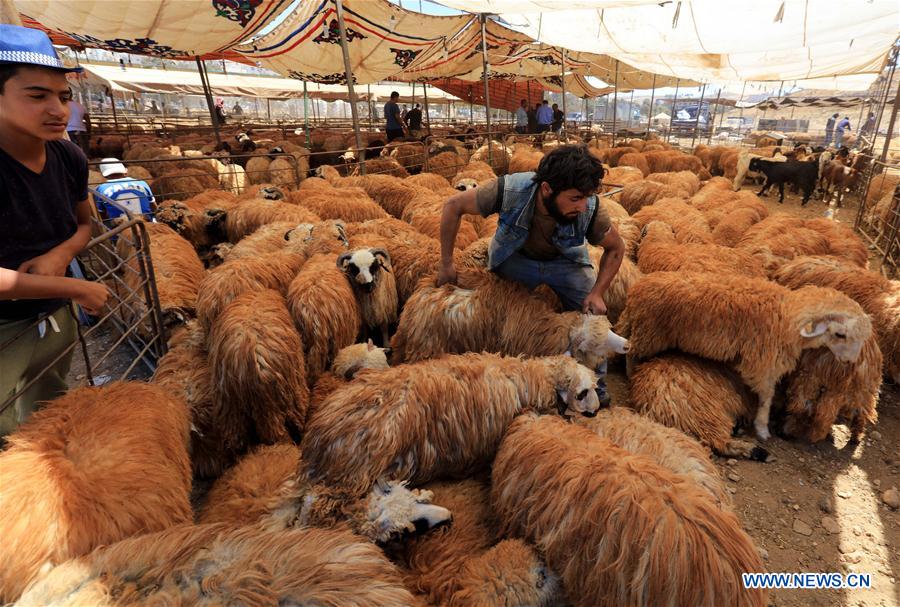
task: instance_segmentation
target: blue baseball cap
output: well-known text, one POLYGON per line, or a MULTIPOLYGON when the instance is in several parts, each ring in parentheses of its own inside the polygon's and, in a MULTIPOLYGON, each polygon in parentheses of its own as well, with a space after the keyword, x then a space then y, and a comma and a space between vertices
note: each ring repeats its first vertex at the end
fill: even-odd
POLYGON ((47 34, 40 30, 7 24, 0 24, 0 64, 15 64, 30 65, 49 68, 64 72, 83 72, 83 67, 66 67, 57 55, 56 50, 47 34))

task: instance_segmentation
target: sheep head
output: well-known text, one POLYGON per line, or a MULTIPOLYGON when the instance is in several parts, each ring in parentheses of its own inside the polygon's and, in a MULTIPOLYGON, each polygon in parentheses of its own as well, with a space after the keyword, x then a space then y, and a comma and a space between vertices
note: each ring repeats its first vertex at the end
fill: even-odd
POLYGON ((337 265, 348 277, 353 287, 359 288, 365 292, 373 291, 378 280, 379 273, 383 271, 390 271, 390 258, 388 252, 381 248, 363 248, 341 254, 337 259, 337 265))
POLYGON ((389 349, 376 347, 370 339, 367 343, 354 344, 341 349, 336 355, 332 367, 332 372, 341 377, 348 380, 352 379, 357 372, 363 369, 384 369, 388 368, 387 354, 389 349))
POLYGON ((590 417, 595 416, 600 407, 599 399, 595 390, 597 381, 596 374, 570 356, 556 356, 545 359, 550 368, 550 379, 555 385, 557 401, 557 409, 560 415, 574 416, 578 414, 590 417))
POLYGON ((450 600, 450 607, 472 607, 484 605, 504 605, 508 607, 544 607, 557 604, 560 587, 558 576, 548 568, 534 548, 519 539, 508 539, 502 541, 484 553, 466 561, 458 578, 461 584, 450 600))
POLYGON ((156 213, 156 219, 162 223, 169 226, 178 233, 183 235, 188 226, 188 219, 193 213, 185 204, 177 201, 164 201, 159 207, 156 213))
POLYGON ((801 339, 801 346, 805 349, 827 347, 840 362, 856 362, 866 341, 872 335, 872 323, 868 316, 857 303, 842 293, 830 288, 807 286, 790 292, 785 298, 793 309, 792 319, 801 339))
POLYGON ((626 354, 631 347, 627 340, 613 332, 608 317, 574 313, 569 313, 573 321, 569 333, 569 353, 580 363, 590 369, 598 369, 614 354, 626 354))
POLYGON ((407 537, 422 534, 436 527, 448 524, 453 520, 449 510, 431 503, 433 496, 431 491, 406 488, 406 482, 390 481, 379 478, 366 499, 365 518, 360 530, 363 535, 382 545, 402 540, 407 537))
POLYGON ((641 230, 641 240, 649 238, 650 240, 668 243, 675 243, 675 236, 672 227, 668 224, 662 221, 655 220, 647 223, 641 230))
POLYGON ((343 162, 348 164, 356 161, 356 152, 351 148, 344 152, 340 157, 343 162))
POLYGON ((478 183, 475 179, 471 178, 461 178, 456 181, 454 185, 454 189, 461 191, 465 191, 477 188, 478 187, 478 183))
POLYGON ((261 199, 273 201, 276 200, 284 200, 285 196, 284 192, 279 188, 275 186, 267 186, 259 188, 259 198, 261 199))

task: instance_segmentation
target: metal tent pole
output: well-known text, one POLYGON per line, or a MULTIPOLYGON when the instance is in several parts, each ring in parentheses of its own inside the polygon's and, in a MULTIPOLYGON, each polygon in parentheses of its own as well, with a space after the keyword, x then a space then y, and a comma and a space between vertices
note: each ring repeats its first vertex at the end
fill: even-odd
POLYGON ((617 105, 618 83, 619 62, 620 61, 616 60, 615 65, 614 88, 613 118, 612 135, 612 144, 615 144, 616 134, 617 112, 617 105))
POLYGON ((566 94, 565 76, 566 56, 566 50, 564 47, 561 51, 561 79, 562 101, 563 120, 561 125, 562 131, 566 132, 567 113, 566 94))
POLYGON ((488 80, 489 67, 486 37, 486 21, 487 15, 482 12, 479 16, 481 27, 481 37, 482 53, 483 73, 484 97, 484 101, 486 112, 486 119, 487 139, 489 164, 493 167, 491 129, 490 102, 488 80))
POLYGON ((883 97, 878 109, 878 114, 874 132, 872 138, 873 153, 875 148, 875 145, 884 111, 892 84, 898 60, 898 53, 900 49, 895 45, 892 49, 891 57, 890 61, 891 65, 883 97))
POLYGON ((372 100, 370 84, 367 84, 367 103, 369 122, 369 129, 370 131, 374 130, 374 105, 372 100))
MULTIPOLYGON (((353 83, 353 78, 349 55, 348 45, 344 20, 343 7, 342 0, 335 0, 336 12, 338 23, 345 73, 351 106, 351 112, 353 123, 357 153, 360 154, 363 149, 361 133, 359 128, 358 109, 356 103, 357 99, 353 83)), ((360 174, 365 175, 365 162, 360 162, 360 174)))
POLYGON ((674 124, 677 98, 679 87, 680 79, 676 78, 676 84, 674 96, 673 96, 671 113, 669 125, 666 136, 666 142, 668 142, 670 137, 671 132, 674 124))
POLYGON ((218 118, 215 111, 214 103, 208 79, 208 75, 205 68, 204 62, 197 56, 195 56, 196 61, 201 78, 201 82, 211 118, 214 133, 217 144, 221 143, 218 118))
POLYGON ((692 137, 691 150, 693 150, 695 141, 697 137, 697 130, 699 125, 699 121, 702 108, 703 99, 705 94, 706 85, 705 82, 702 86, 700 99, 698 105, 692 137))
POLYGON ((709 131, 708 133, 707 144, 709 145, 711 142, 712 131, 714 126, 715 115, 719 112, 719 103, 721 92, 721 87, 717 90, 717 95, 714 104, 715 110, 708 123, 708 127, 709 131))
POLYGON ((267 119, 270 123, 272 119, 271 112, 270 99, 266 98, 267 115, 267 119))
POLYGON ((649 136, 651 126, 653 113, 653 104, 655 92, 656 79, 656 75, 654 72, 652 84, 650 103, 648 111, 648 119, 647 132, 649 136))
POLYGON ((426 121, 427 125, 427 131, 430 137, 431 133, 429 113, 429 104, 427 92, 427 83, 423 82, 422 87, 423 87, 424 103, 425 115, 424 117, 426 121))
POLYGON ((308 100, 307 82, 303 79, 303 92, 304 114, 304 128, 307 148, 311 148, 311 143, 309 129, 308 105, 309 99, 308 100))
MULTIPOLYGON (((738 128, 738 134, 740 135, 741 131, 743 127, 743 109, 742 105, 739 109, 739 114, 740 124, 738 128)), ((741 104, 745 93, 746 85, 746 81, 744 81, 742 87, 742 91, 739 99, 737 103, 741 104)))
POLYGON ((895 97, 889 122, 887 131, 885 137, 885 141, 882 152, 880 156, 880 162, 884 163, 886 160, 896 121, 898 110, 898 106, 900 106, 900 88, 899 86, 895 97))

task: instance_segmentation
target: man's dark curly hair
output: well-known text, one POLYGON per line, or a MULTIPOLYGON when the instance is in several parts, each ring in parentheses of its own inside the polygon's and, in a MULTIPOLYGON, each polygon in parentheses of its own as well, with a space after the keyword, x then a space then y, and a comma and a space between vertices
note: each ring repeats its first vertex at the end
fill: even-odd
POLYGON ((601 162, 590 154, 586 146, 582 145, 565 145, 557 148, 543 157, 532 180, 537 183, 547 182, 555 193, 565 190, 574 188, 586 195, 594 193, 598 188, 602 179, 604 172, 601 162))

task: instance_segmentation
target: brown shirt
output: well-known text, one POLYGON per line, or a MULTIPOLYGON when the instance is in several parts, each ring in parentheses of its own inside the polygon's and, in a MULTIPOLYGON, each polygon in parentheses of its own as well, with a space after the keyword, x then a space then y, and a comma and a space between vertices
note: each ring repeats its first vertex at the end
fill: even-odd
MULTIPOLYGON (((532 259, 543 261, 554 259, 559 256, 559 251, 553 243, 552 238, 557 227, 557 222, 546 210, 541 208, 535 203, 533 216, 528 236, 520 251, 523 255, 532 259)), ((479 186, 476 196, 476 205, 481 215, 485 217, 500 211, 502 203, 502 196, 498 196, 498 180, 496 179, 479 186)), ((605 237, 611 224, 607 211, 598 199, 598 208, 593 222, 587 235, 587 241, 593 245, 598 245, 605 237)))

